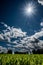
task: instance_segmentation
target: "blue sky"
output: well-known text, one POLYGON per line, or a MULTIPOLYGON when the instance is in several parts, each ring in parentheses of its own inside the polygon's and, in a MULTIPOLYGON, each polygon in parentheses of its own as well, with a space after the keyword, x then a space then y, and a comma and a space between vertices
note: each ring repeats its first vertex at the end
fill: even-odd
MULTIPOLYGON (((26 32, 27 34, 26 35, 29 37, 35 34, 35 33, 37 33, 43 30, 43 1, 40 1, 40 0, 0 0, 0 34, 3 33, 3 30, 6 30, 9 26, 12 31, 13 29, 11 29, 11 26, 13 28, 14 25, 14 28, 17 28, 17 30, 19 30, 20 32, 19 27, 21 30, 22 33, 25 33, 26 32), (34 7, 36 7, 37 12, 35 12, 35 15, 31 16, 30 17, 26 16, 26 15, 24 16, 23 12, 24 12, 24 6, 25 6, 25 4, 30 3, 31 4, 32 1, 33 5, 35 5, 34 7), (5 25, 7 25, 7 27, 5 25), (2 22, 4 22, 2 23, 2 22)), ((1 46, 5 45, 7 43, 3 42, 3 45, 1 41, 0 44, 1 46)), ((40 38, 38 38, 43 40, 43 37, 40 38)), ((15 29, 14 29, 15 30, 15 29)), ((23 35, 24 35, 24 34, 23 35)))
POLYGON ((3 22, 8 24, 8 25, 21 28, 22 30, 27 32, 29 36, 30 35, 34 34, 34 30, 39 31, 41 28, 40 24, 41 22, 42 17, 43 19, 43 6, 40 4, 39 4, 37 0, 36 1, 32 0, 28 1, 30 0, 10 0, 12 1, 8 0, 7 1, 5 0, 3 1, 1 0, 0 5, 1 6, 0 9, 0 22, 2 22, 3 20, 3 22), (28 2, 26 1, 34 3, 36 7, 37 11, 36 15, 35 16, 34 15, 32 19, 30 16, 30 19, 22 14, 23 10, 21 10, 25 4, 25 2, 28 2))

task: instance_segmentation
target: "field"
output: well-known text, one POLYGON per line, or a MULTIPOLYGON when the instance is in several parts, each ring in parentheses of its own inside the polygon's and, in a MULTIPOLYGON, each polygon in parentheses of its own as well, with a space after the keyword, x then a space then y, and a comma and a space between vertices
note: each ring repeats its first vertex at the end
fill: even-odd
POLYGON ((39 55, 37 54, 38 55, 30 54, 32 55, 24 54, 14 54, 16 55, 8 54, 0 54, 0 65, 43 65, 43 55, 39 55))

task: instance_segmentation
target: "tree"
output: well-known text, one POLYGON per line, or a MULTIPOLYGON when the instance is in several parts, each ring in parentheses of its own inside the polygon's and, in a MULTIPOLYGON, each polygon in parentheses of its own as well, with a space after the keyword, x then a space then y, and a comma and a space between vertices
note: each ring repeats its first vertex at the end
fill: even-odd
POLYGON ((39 49, 31 51, 34 53, 32 54, 43 54, 43 49, 39 49))
POLYGON ((9 49, 7 53, 10 54, 12 54, 12 50, 9 49))

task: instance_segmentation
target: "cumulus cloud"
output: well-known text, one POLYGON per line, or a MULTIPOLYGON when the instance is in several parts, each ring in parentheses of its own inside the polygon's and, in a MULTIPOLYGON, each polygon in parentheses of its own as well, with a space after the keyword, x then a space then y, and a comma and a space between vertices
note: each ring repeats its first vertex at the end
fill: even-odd
POLYGON ((42 6, 43 4, 43 0, 38 0, 38 4, 39 2, 42 6))
POLYGON ((5 52, 3 53, 7 53, 7 51, 8 51, 6 47, 0 46, 0 53, 5 52))
POLYGON ((40 25, 43 26, 43 22, 41 22, 40 25))
POLYGON ((43 36, 43 30, 39 31, 41 32, 38 32, 31 36, 33 38, 34 37, 38 39, 38 38, 43 36))
POLYGON ((4 40, 4 38, 2 34, 0 34, 0 40, 4 40))
POLYGON ((22 52, 23 48, 25 50, 29 50, 27 51, 34 49, 41 48, 42 47, 42 43, 43 41, 40 41, 38 38, 43 36, 43 30, 42 30, 39 32, 37 32, 33 35, 29 37, 30 36, 26 35, 26 32, 24 32, 19 28, 14 28, 13 26, 11 27, 4 23, 0 23, 3 24, 6 28, 7 29, 3 30, 3 33, 0 33, 0 42, 1 40, 12 44, 7 44, 7 46, 13 49, 13 48, 17 50, 18 47, 18 51, 21 50, 22 52), (11 40, 13 37, 14 40, 13 41, 11 40), (10 45, 13 44, 15 45, 10 45), (18 40, 18 38, 19 38, 19 39, 18 40), (41 43, 41 44, 40 45, 40 43, 41 43))
POLYGON ((43 28, 40 29, 43 31, 43 28))
POLYGON ((13 26, 11 27, 6 24, 2 22, 1 24, 2 24, 6 27, 7 27, 4 31, 3 29, 3 33, 0 34, 0 39, 3 39, 9 42, 11 41, 11 38, 23 37, 26 36, 26 32, 24 32, 19 28, 14 28, 13 26))
POLYGON ((7 26, 8 25, 3 22, 0 23, 3 24, 6 28, 7 26))

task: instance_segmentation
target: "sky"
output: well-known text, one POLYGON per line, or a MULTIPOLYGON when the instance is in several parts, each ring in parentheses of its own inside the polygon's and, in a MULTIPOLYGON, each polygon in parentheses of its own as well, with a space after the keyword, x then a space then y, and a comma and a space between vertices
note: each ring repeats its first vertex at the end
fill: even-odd
MULTIPOLYGON (((42 44, 43 40, 43 0, 0 0, 0 48, 15 48, 15 46, 17 50, 19 46, 21 49, 23 46, 23 50, 25 50, 28 48, 29 50, 30 47, 34 48, 30 42, 32 39, 34 42, 34 37, 38 39, 39 39, 40 42, 39 43, 41 42, 42 44), (32 2, 32 5, 33 9, 34 7, 33 12, 30 13, 32 13, 31 16, 29 12, 28 14, 25 10, 25 8, 29 3, 31 5, 32 2), (26 49, 24 49, 25 47, 26 49)), ((41 47, 40 43, 39 46, 40 47, 41 47)))

